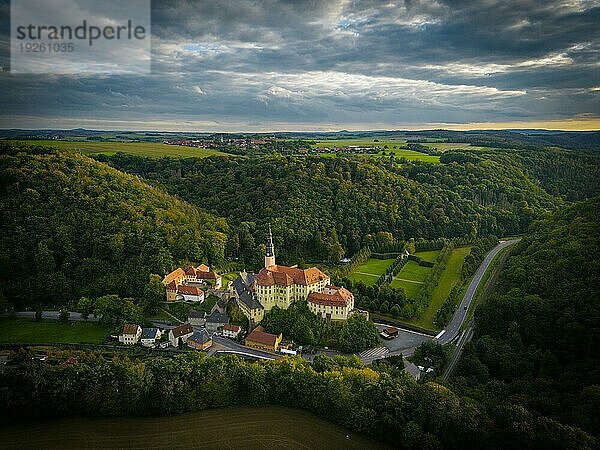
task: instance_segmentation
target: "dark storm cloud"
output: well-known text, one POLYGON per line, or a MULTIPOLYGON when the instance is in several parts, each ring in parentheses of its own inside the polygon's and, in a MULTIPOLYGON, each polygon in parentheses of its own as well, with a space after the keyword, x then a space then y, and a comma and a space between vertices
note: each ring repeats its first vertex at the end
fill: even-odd
POLYGON ((0 103, 5 127, 18 117, 63 118, 146 121, 154 123, 196 123, 215 129, 226 123, 242 128, 255 123, 270 129, 292 124, 386 126, 419 123, 563 119, 583 114, 598 115, 600 32, 600 1, 408 1, 404 2, 354 1, 171 1, 153 3, 153 75, 147 76, 70 77, 1 75, 0 103))

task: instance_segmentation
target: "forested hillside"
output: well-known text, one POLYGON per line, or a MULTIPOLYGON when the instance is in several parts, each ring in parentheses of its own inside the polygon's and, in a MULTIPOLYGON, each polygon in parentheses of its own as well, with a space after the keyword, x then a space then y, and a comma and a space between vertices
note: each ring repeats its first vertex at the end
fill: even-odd
POLYGON ((178 263, 186 261, 220 263, 224 259, 227 225, 223 219, 219 219, 144 183, 139 178, 125 174, 87 157, 39 148, 29 148, 24 151, 3 147, 0 156, 0 218, 2 237, 0 241, 0 283, 2 294, 18 307, 37 305, 62 305, 83 296, 95 297, 108 293, 135 298, 141 296, 150 273, 163 274, 178 263))
POLYGON ((250 262, 269 221, 272 225, 280 258, 292 264, 301 258, 336 261, 342 253, 353 254, 364 244, 366 235, 389 230, 396 239, 452 237, 468 235, 506 235, 525 232, 532 219, 564 202, 558 197, 583 198, 598 192, 598 158, 563 151, 558 167, 551 160, 556 156, 548 152, 466 151, 444 154, 441 164, 421 164, 392 159, 299 157, 228 158, 188 159, 146 159, 119 154, 101 158, 119 169, 140 175, 151 182, 160 184, 171 192, 214 213, 229 218, 235 229, 229 251, 250 262))
POLYGON ((591 200, 563 208, 533 224, 530 231, 519 244, 501 276, 497 294, 476 311, 476 339, 467 348, 459 367, 459 374, 465 377, 472 394, 491 402, 506 401, 517 404, 563 422, 576 425, 598 436, 600 403, 600 291, 600 228, 597 221, 600 216, 600 196, 591 200))

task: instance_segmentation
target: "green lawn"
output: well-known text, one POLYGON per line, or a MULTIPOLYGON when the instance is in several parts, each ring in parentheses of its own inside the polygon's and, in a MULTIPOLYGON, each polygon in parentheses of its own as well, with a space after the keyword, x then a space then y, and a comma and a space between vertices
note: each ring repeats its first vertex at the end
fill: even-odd
POLYGON ((381 260, 383 259, 370 258, 362 265, 357 268, 349 277, 354 284, 359 281, 363 281, 367 285, 372 285, 376 282, 380 275, 384 273, 387 268, 391 265, 394 259, 389 259, 381 260))
POLYGON ((438 284, 431 297, 428 307, 419 319, 409 322, 416 325, 431 329, 437 328, 433 325, 433 321, 438 310, 443 304, 455 284, 459 282, 462 268, 466 256, 470 253, 471 246, 454 248, 445 269, 442 273, 438 284))
POLYGON ((0 343, 54 343, 58 342, 65 343, 103 343, 112 331, 110 327, 104 326, 94 322, 77 322, 73 321, 65 324, 57 320, 49 319, 44 319, 40 322, 36 322, 32 319, 26 318, 17 318, 13 319, 5 318, 0 318, 0 343))
POLYGON ((221 274, 222 280, 222 286, 224 290, 226 288, 229 281, 234 281, 239 276, 239 272, 235 271, 237 272, 230 272, 223 274, 221 274))
POLYGON ((418 294, 420 290, 422 282, 426 279, 427 275, 431 272, 431 268, 421 266, 413 261, 408 261, 394 279, 391 284, 391 287, 402 287, 406 294, 407 298, 415 298, 418 294))
POLYGON ((406 141, 402 139, 379 139, 378 143, 371 139, 348 139, 346 140, 322 140, 314 142, 313 147, 340 147, 352 145, 367 147, 377 147, 379 151, 377 154, 367 154, 368 156, 377 157, 382 157, 381 151, 385 151, 387 157, 391 151, 397 157, 403 157, 409 160, 415 160, 435 163, 439 163, 439 157, 427 155, 422 153, 407 149, 406 141))
POLYGON ((430 250, 432 251, 427 251, 415 252, 415 256, 417 256, 421 258, 426 261, 431 262, 433 263, 439 254, 441 250, 430 250))
POLYGON ((171 320, 172 318, 164 309, 160 308, 159 309, 153 316, 147 317, 146 316, 146 320, 171 320))
POLYGON ((199 157, 199 158, 216 155, 228 155, 212 149, 206 149, 164 144, 161 142, 111 142, 77 141, 39 140, 28 140, 26 141, 14 141, 35 145, 58 148, 62 150, 66 150, 79 151, 84 154, 103 154, 110 155, 120 152, 139 156, 160 157, 166 156, 171 157, 199 157))

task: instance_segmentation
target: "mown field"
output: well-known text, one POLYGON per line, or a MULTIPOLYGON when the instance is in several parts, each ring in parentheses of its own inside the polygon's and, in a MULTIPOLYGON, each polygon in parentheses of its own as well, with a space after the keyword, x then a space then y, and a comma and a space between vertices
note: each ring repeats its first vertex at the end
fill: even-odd
POLYGON ((84 154, 101 154, 112 155, 119 152, 140 156, 157 157, 196 157, 201 158, 209 156, 219 155, 223 156, 228 154, 214 150, 164 144, 161 142, 115 142, 69 141, 47 140, 29 140, 25 141, 17 141, 26 143, 30 145, 36 145, 59 148, 63 150, 78 151, 84 154))
POLYGON ((436 142, 428 142, 424 143, 421 143, 421 145, 431 148, 434 148, 442 152, 444 152, 455 149, 473 149, 480 150, 484 148, 480 146, 474 146, 469 143, 458 143, 436 142))
POLYGON ((403 157, 409 160, 424 161, 434 163, 439 163, 439 157, 427 155, 422 153, 407 149, 405 140, 399 139, 395 140, 383 139, 376 142, 372 139, 351 139, 347 140, 324 140, 316 141, 313 145, 313 147, 338 147, 354 145, 356 146, 371 147, 377 147, 380 153, 368 155, 374 157, 382 157, 381 151, 385 151, 386 155, 393 151, 395 157, 403 157))
POLYGON ((388 447, 358 433, 330 423, 306 411, 274 406, 261 407, 235 407, 214 409, 193 413, 160 417, 67 418, 16 424, 0 429, 0 448, 22 449, 45 448, 79 449, 84 448, 134 448, 157 449, 161 448, 180 449, 198 448, 209 449, 287 449, 291 448, 320 449, 383 449, 388 447))
POLYGON ((13 319, 5 318, 0 318, 0 343, 53 343, 57 342, 66 343, 89 343, 98 344, 103 343, 112 331, 110 328, 99 324, 95 322, 78 322, 74 321, 65 323, 52 319, 47 319, 37 322, 29 318, 17 318, 13 319))
POLYGON ((398 274, 394 278, 391 284, 392 287, 400 287, 404 289, 407 298, 415 298, 420 291, 421 285, 431 271, 431 268, 421 266, 413 261, 408 261, 398 274))
POLYGON ((462 268, 465 258, 470 252, 471 246, 454 248, 445 269, 441 274, 439 282, 430 299, 429 306, 421 316, 422 317, 410 322, 416 325, 427 328, 434 329, 438 328, 432 324, 437 312, 443 304, 455 284, 459 282, 462 268))
POLYGON ((360 281, 364 282, 368 286, 372 285, 376 282, 380 275, 384 273, 387 268, 391 265, 394 260, 392 259, 387 259, 383 260, 381 259, 369 258, 365 263, 357 268, 349 277, 353 283, 360 281))
MULTIPOLYGON (((365 263, 357 268, 349 277, 355 283, 362 280, 366 285, 373 285, 379 277, 392 263, 395 259, 383 259, 369 258, 365 263)), ((418 282, 422 281, 422 275, 419 274, 419 268, 430 270, 426 268, 422 268, 410 260, 400 273, 405 273, 406 277, 399 277, 410 280, 414 280, 418 282), (405 269, 410 265, 414 265, 418 268, 405 269)), ((439 249, 434 251, 420 252, 414 253, 425 260, 433 262, 437 256, 439 249)), ((400 286, 404 287, 404 284, 399 284, 394 281, 391 285, 395 287, 400 286)), ((418 284, 413 283, 408 285, 409 289, 416 286, 418 290, 418 284)))

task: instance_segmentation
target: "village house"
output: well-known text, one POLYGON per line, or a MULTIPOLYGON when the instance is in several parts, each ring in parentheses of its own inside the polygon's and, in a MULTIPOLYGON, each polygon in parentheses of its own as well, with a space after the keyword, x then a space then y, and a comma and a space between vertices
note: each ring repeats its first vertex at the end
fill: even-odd
POLYGON ((229 338, 233 339, 237 339, 241 331, 241 326, 238 325, 226 324, 223 327, 223 336, 229 338))
POLYGON ((176 300, 180 301, 195 302, 202 303, 204 300, 204 292, 196 286, 185 285, 181 285, 177 287, 176 300))
POLYGON ((189 268, 185 271, 181 268, 176 269, 164 277, 163 284, 165 287, 167 302, 180 301, 185 301, 202 302, 204 299, 204 293, 200 287, 211 286, 219 290, 222 285, 222 277, 214 271, 210 271, 210 268, 203 263, 198 266, 189 268))
POLYGON ((419 380, 421 376, 421 372, 419 368, 414 364, 408 360, 404 360, 404 370, 414 378, 416 379, 414 380, 419 380))
POLYGON ((306 269, 277 265, 275 261, 275 255, 271 229, 269 228, 266 245, 264 268, 256 275, 243 271, 231 286, 231 294, 235 296, 240 307, 252 325, 260 322, 266 313, 276 306, 282 309, 287 309, 294 301, 306 301, 312 312, 327 319, 336 320, 346 320, 350 315, 354 307, 354 295, 345 288, 330 286, 330 277, 315 267, 306 269))
POLYGON ((180 343, 185 343, 189 337, 193 334, 194 330, 190 323, 185 323, 170 330, 168 335, 170 343, 174 347, 178 347, 180 343))
POLYGON ((276 352, 280 343, 282 340, 282 334, 277 335, 266 332, 262 326, 257 326, 245 339, 245 345, 248 347, 271 352, 276 352))
POLYGON ((125 324, 123 327, 123 332, 119 336, 119 342, 120 342, 126 345, 133 345, 137 344, 139 340, 142 333, 142 330, 140 326, 136 324, 125 324))
POLYGON ((201 329, 203 330, 196 331, 187 339, 186 344, 189 347, 194 349, 203 351, 206 350, 212 346, 212 340, 206 329, 201 329))
POLYGON ((141 338, 140 340, 143 347, 151 347, 156 344, 156 341, 160 340, 161 336, 162 336, 161 331, 157 328, 142 328, 141 338))
POLYGON ((225 325, 229 323, 229 317, 225 314, 220 313, 218 310, 216 310, 206 317, 206 321, 205 325, 207 330, 211 332, 221 331, 225 325))
POLYGON ((188 315, 187 320, 192 326, 196 327, 200 327, 205 325, 206 319, 206 313, 203 311, 199 311, 192 309, 188 310, 188 315))

